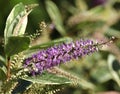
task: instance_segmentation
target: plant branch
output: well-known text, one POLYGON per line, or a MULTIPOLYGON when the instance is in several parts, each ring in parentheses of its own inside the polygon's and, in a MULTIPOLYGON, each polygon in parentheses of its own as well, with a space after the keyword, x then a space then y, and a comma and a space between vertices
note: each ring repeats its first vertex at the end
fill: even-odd
POLYGON ((7 81, 9 81, 10 77, 10 67, 11 63, 10 58, 9 56, 7 59, 7 81))

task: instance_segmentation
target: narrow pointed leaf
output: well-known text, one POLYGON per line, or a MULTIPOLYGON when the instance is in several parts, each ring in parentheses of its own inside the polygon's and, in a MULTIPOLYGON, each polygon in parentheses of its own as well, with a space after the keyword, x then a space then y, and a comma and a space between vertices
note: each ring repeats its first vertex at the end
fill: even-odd
POLYGON ((94 30, 94 29, 103 27, 105 24, 105 22, 103 21, 97 20, 99 21, 91 21, 87 20, 87 21, 82 22, 77 25, 76 26, 77 29, 83 29, 94 30))
POLYGON ((94 89, 95 88, 94 84, 91 83, 85 80, 79 76, 74 74, 75 73, 71 73, 57 67, 55 67, 53 68, 48 70, 49 72, 54 74, 55 75, 60 75, 72 81, 72 84, 73 82, 75 86, 75 84, 80 86, 81 87, 85 89, 94 89), (52 69, 53 69, 53 70, 52 71, 52 69))
POLYGON ((23 94, 24 91, 28 88, 31 83, 31 82, 25 80, 19 79, 18 78, 18 83, 14 89, 12 90, 12 94, 23 94))
POLYGON ((5 58, 4 57, 0 55, 0 65, 3 65, 1 64, 5 65, 5 58))
POLYGON ((35 49, 41 49, 49 47, 55 45, 65 42, 69 42, 73 40, 72 39, 68 37, 64 37, 66 38, 62 38, 51 41, 43 44, 33 46, 29 48, 30 50, 35 49))
POLYGON ((36 53, 36 51, 43 49, 45 49, 54 45, 57 45, 61 43, 67 42, 71 42, 73 40, 71 38, 67 37, 63 38, 62 38, 51 41, 46 43, 40 44, 33 46, 29 47, 29 49, 25 51, 24 50, 24 55, 27 57, 34 53, 36 53))
POLYGON ((120 31, 112 28, 108 28, 105 32, 105 34, 111 36, 115 36, 116 38, 120 38, 120 31))
POLYGON ((6 22, 6 26, 4 31, 5 45, 7 43, 8 37, 12 36, 16 36, 24 34, 26 28, 27 22, 27 17, 28 13, 26 11, 25 6, 21 3, 20 3, 16 5, 12 10, 8 17, 6 22))
POLYGON ((3 80, 7 79, 6 78, 6 74, 3 68, 0 67, 0 81, 3 80))
POLYGON ((60 34, 64 36, 65 34, 66 36, 65 27, 64 29, 62 18, 60 12, 58 8, 51 0, 47 0, 46 3, 46 8, 48 12, 48 13, 56 27, 56 28, 59 32, 60 34))
POLYGON ((58 76, 53 74, 47 73, 43 73, 42 75, 34 76, 26 78, 23 79, 29 81, 30 81, 34 83, 38 83, 44 85, 48 84, 52 85, 57 84, 57 85, 62 84, 67 84, 72 82, 68 79, 60 76, 58 76))

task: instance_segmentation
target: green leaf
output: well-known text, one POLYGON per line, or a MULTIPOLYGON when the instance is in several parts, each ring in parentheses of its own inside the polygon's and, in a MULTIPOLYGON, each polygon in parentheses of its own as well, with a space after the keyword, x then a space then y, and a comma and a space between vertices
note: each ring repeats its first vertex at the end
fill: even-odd
POLYGON ((62 18, 60 12, 58 8, 55 4, 56 3, 54 3, 50 0, 46 0, 46 8, 48 13, 56 27, 56 28, 59 32, 60 34, 64 36, 65 34, 66 36, 65 27, 64 29, 62 18))
POLYGON ((12 94, 23 94, 23 93, 31 84, 31 82, 21 79, 18 79, 18 83, 12 91, 12 94))
POLYGON ((76 84, 76 85, 79 85, 81 87, 85 89, 94 89, 96 87, 91 83, 87 81, 84 78, 80 77, 79 75, 66 71, 57 67, 54 67, 55 68, 49 69, 49 72, 54 73, 54 75, 60 75, 71 80, 70 81, 72 81, 72 83, 75 85, 76 84), (53 70, 52 69, 53 69, 53 70), (52 70, 52 71, 51 70, 52 70))
POLYGON ((98 6, 96 7, 95 7, 90 10, 89 9, 89 13, 93 15, 97 15, 103 12, 104 11, 104 7, 102 6, 98 6))
POLYGON ((77 7, 80 11, 85 11, 89 8, 88 7, 86 3, 85 0, 75 0, 75 3, 77 7))
POLYGON ((47 48, 54 45, 57 45, 64 42, 71 42, 73 40, 71 38, 67 37, 58 39, 45 43, 38 45, 33 46, 29 48, 30 50, 35 49, 40 49, 47 48))
POLYGON ((37 52, 37 51, 41 49, 45 49, 52 46, 57 45, 61 43, 67 42, 71 42, 72 40, 72 38, 66 37, 64 38, 57 39, 46 43, 45 43, 33 46, 29 47, 29 49, 25 51, 24 52, 23 54, 27 57, 28 57, 32 54, 37 52))
POLYGON ((0 55, 0 80, 5 80, 6 78, 7 70, 5 62, 5 58, 0 55))
POLYGON ((77 29, 88 29, 90 32, 90 30, 94 30, 94 29, 102 27, 105 23, 106 22, 98 20, 94 21, 90 21, 89 20, 82 22, 77 25, 76 26, 77 29))
POLYGON ((1 64, 5 65, 5 58, 4 57, 0 55, 0 65, 3 65, 1 64))
MULTIPOLYGON (((102 65, 98 65, 91 73, 92 77, 93 78, 99 83, 104 83, 112 79, 112 77, 110 73, 106 64, 100 64, 102 65)), ((104 63, 104 62, 103 61, 103 63, 104 63)))
POLYGON ((117 72, 113 69, 113 62, 115 59, 116 58, 112 55, 109 55, 108 60, 108 66, 111 74, 114 81, 116 81, 116 82, 120 87, 120 77, 117 72))
POLYGON ((6 74, 3 68, 0 68, 0 81, 3 80, 7 79, 6 78, 6 74))
POLYGON ((18 53, 29 48, 30 41, 29 37, 17 37, 13 36, 15 37, 9 37, 8 39, 8 43, 6 44, 5 51, 8 56, 10 56, 18 53))
POLYGON ((8 37, 12 36, 16 36, 24 34, 26 28, 27 22, 27 17, 29 13, 26 12, 25 6, 21 3, 20 3, 16 5, 12 10, 8 17, 6 22, 6 26, 4 31, 5 45, 7 43, 8 37))
POLYGON ((112 28, 108 28, 105 32, 105 34, 112 36, 115 36, 116 38, 120 38, 120 31, 116 30, 112 28))
POLYGON ((71 81, 66 78, 52 74, 46 72, 42 74, 41 75, 29 77, 27 78, 22 78, 25 80, 30 81, 34 83, 38 83, 44 85, 50 85, 48 84, 53 85, 67 84, 71 83, 71 81))

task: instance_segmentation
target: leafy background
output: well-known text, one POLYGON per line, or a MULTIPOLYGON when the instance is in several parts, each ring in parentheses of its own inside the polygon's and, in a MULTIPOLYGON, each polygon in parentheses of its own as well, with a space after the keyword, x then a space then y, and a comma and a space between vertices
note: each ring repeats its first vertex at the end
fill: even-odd
MULTIPOLYGON (((118 0, 102 0, 105 2, 98 5, 95 4, 95 1, 103 1, 101 0, 23 0, 5 0, 7 1, 1 0, 0 3, 0 25, 1 29, 0 34, 0 52, 1 56, 5 57, 5 54, 3 46, 3 41, 4 31, 6 20, 10 12, 15 5, 21 2, 26 5, 33 4, 39 4, 39 6, 37 7, 29 14, 27 27, 26 30, 26 35, 28 35, 36 33, 40 26, 39 25, 40 21, 45 21, 47 25, 48 29, 42 31, 40 37, 33 41, 31 45, 33 45, 45 43, 43 46, 49 43, 51 44, 50 40, 51 41, 60 38, 65 39, 63 38, 68 37, 68 41, 83 38, 89 38, 94 40, 101 41, 107 40, 111 37, 113 36, 117 38, 117 40, 113 43, 108 46, 103 46, 99 52, 95 53, 92 55, 81 58, 79 60, 75 60, 71 61, 68 63, 60 66, 60 69, 61 68, 70 73, 73 74, 78 75, 76 76, 80 78, 77 83, 79 84, 77 85, 73 85, 69 86, 62 84, 64 85, 57 85, 58 89, 53 87, 54 88, 50 88, 46 84, 43 88, 50 91, 56 91, 58 90, 57 94, 92 94, 93 92, 100 94, 106 94, 111 92, 111 94, 119 94, 120 92, 120 39, 119 41, 120 35, 120 1, 118 0), (59 90, 60 87, 60 92, 59 90)), ((55 79, 59 80, 56 80, 57 83, 61 83, 58 78, 51 76, 55 79)), ((45 80, 44 75, 39 79, 45 80)), ((28 81, 33 81, 31 77, 28 81)), ((33 87, 37 87, 38 87, 36 83, 33 87)), ((43 90, 37 90, 37 88, 36 88, 35 92, 43 90)), ((67 80, 63 78, 63 81, 69 81, 67 80)), ((26 41, 27 41, 27 37, 24 37, 26 41)), ((15 53, 7 53, 11 55, 15 53)), ((51 77, 50 73, 47 77, 51 77)), ((50 82, 48 80, 47 84, 51 82, 50 78, 50 82)), ((18 40, 13 43, 18 43, 18 40)), ((58 43, 54 41, 53 44, 54 44, 58 43)), ((13 41, 17 39, 10 38, 14 40, 13 41)), ((27 93, 29 92, 29 90, 25 92, 27 93)), ((6 49, 11 49, 10 47, 6 49)), ((0 73, 2 73, 1 71, 0 69, 0 73)), ((29 44, 29 39, 28 42, 29 44)), ((35 48, 30 48, 33 49, 35 48)))

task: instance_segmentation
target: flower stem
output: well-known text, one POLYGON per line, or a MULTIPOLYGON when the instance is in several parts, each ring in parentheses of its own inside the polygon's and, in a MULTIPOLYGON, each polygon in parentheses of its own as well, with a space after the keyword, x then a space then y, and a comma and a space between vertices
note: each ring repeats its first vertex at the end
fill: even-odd
POLYGON ((9 81, 10 77, 10 68, 11 62, 10 61, 10 57, 8 57, 7 60, 7 81, 9 81))
POLYGON ((94 46, 100 46, 105 45, 109 43, 111 43, 117 39, 116 37, 112 36, 110 39, 104 42, 95 44, 94 46))

